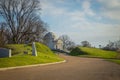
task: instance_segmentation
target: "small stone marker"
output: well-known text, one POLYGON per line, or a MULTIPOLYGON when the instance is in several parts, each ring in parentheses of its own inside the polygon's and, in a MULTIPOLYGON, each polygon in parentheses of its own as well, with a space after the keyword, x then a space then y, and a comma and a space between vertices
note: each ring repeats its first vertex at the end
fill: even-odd
POLYGON ((32 45, 32 54, 33 56, 37 56, 37 52, 35 44, 35 42, 33 42, 32 45))
POLYGON ((11 57, 11 49, 1 48, 0 49, 0 58, 9 57, 11 57))

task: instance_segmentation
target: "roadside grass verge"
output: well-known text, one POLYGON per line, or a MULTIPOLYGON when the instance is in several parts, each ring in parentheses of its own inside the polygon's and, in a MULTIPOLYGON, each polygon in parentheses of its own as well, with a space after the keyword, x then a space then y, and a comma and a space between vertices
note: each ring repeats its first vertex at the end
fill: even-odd
POLYGON ((120 59, 107 59, 107 61, 110 61, 115 63, 120 64, 120 59))
POLYGON ((109 51, 103 50, 96 48, 80 47, 77 47, 71 51, 70 54, 70 55, 75 56, 85 57, 92 58, 102 58, 116 63, 120 64, 120 59, 117 58, 119 55, 120 54, 114 51, 109 51))
POLYGON ((36 43, 36 45, 38 56, 32 56, 32 51, 31 53, 32 49, 31 44, 25 46, 24 44, 12 44, 6 45, 6 47, 12 49, 12 55, 14 55, 10 58, 0 58, 0 68, 10 67, 21 66, 27 65, 38 64, 46 63, 57 62, 65 60, 61 58, 55 54, 46 46, 40 43, 36 43), (29 54, 24 54, 24 51, 27 51, 28 53, 29 54))
POLYGON ((107 51, 95 48, 81 47, 77 47, 71 51, 70 55, 76 56, 80 56, 91 57, 106 58, 109 58, 107 59, 112 58, 116 58, 117 54, 116 52, 112 51, 107 51))

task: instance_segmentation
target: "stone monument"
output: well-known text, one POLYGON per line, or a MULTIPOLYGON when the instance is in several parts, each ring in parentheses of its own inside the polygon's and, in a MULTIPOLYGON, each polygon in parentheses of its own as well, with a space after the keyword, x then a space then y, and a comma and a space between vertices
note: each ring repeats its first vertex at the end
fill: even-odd
POLYGON ((35 42, 33 42, 32 45, 32 54, 33 56, 37 56, 37 52, 35 44, 35 42))
POLYGON ((9 57, 11 57, 11 49, 1 48, 0 49, 0 58, 9 57))
POLYGON ((50 49, 55 50, 63 50, 63 42, 60 38, 60 36, 58 39, 57 35, 52 32, 48 32, 44 37, 44 42, 50 49))

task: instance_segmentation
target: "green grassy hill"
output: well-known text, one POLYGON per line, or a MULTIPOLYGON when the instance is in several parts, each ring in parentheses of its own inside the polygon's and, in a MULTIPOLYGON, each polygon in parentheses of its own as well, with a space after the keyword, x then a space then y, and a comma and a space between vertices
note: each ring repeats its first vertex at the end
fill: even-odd
POLYGON ((32 49, 31 44, 27 45, 21 44, 14 44, 6 45, 6 47, 12 49, 12 55, 14 55, 10 58, 0 58, 0 68, 7 67, 21 66, 26 65, 39 64, 44 63, 48 63, 61 61, 64 59, 62 59, 51 51, 48 47, 40 43, 36 43, 36 46, 38 55, 37 57, 35 56, 30 55, 32 54, 32 49), (24 54, 24 51, 27 51, 28 53, 29 54, 24 54))
POLYGON ((71 51, 70 55, 77 56, 91 57, 104 58, 110 59, 111 58, 116 58, 117 56, 117 52, 111 51, 107 51, 95 48, 81 47, 77 47, 71 51))
POLYGON ((29 44, 27 45, 21 44, 8 44, 10 45, 5 45, 5 48, 11 49, 12 50, 12 54, 13 56, 23 54, 24 51, 27 51, 30 55, 31 53, 32 47, 31 46, 33 45, 29 44))

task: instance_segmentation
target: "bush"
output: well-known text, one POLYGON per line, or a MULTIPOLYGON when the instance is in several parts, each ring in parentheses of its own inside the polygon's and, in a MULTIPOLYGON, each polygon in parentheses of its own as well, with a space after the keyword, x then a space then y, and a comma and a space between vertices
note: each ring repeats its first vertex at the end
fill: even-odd
POLYGON ((88 54, 84 52, 78 47, 74 48, 70 53, 70 55, 75 56, 79 55, 83 55, 88 54))

